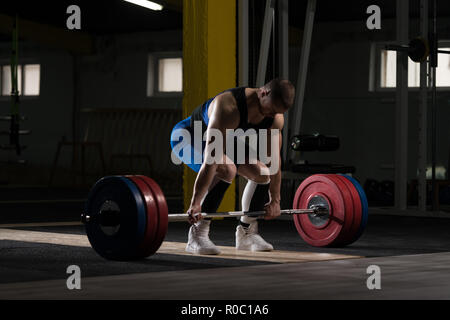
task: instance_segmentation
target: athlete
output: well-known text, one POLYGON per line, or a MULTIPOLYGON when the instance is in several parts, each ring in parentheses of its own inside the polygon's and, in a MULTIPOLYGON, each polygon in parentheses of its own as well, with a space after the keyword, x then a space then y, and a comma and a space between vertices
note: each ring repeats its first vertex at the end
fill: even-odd
MULTIPOLYGON (((188 240, 186 251, 194 254, 211 255, 218 255, 220 251, 209 238, 210 221, 197 214, 201 212, 216 213, 227 190, 236 176, 240 175, 248 180, 242 196, 242 211, 266 211, 265 219, 270 220, 280 216, 281 163, 279 149, 273 157, 278 157, 277 161, 271 161, 279 164, 275 174, 267 165, 258 160, 251 163, 247 156, 245 163, 241 164, 236 161, 236 156, 231 159, 226 155, 226 141, 223 142, 223 161, 210 161, 214 154, 213 143, 216 138, 215 132, 221 132, 225 140, 228 129, 241 129, 245 131, 253 128, 258 133, 261 129, 272 130, 279 130, 279 145, 281 149, 282 139, 281 131, 284 125, 284 113, 293 106, 295 95, 295 88, 288 80, 274 79, 261 88, 253 88, 241 87, 228 90, 210 99, 197 108, 190 117, 179 123, 174 127, 171 138, 171 146, 174 151, 177 145, 183 141, 176 134, 177 130, 184 129, 191 133, 189 143, 190 153, 176 152, 174 155, 198 174, 194 185, 193 194, 188 212, 189 216, 189 221, 192 225, 189 231, 188 240), (194 138, 194 128, 201 124, 202 133, 206 136, 205 142, 195 143, 194 138), (194 159, 202 159, 201 163, 195 163, 194 159)), ((254 251, 273 251, 273 246, 265 241, 258 233, 258 224, 256 218, 245 216, 241 218, 236 231, 236 249, 254 251)), ((269 131, 267 140, 269 153, 271 141, 269 131)), ((248 148, 258 149, 257 145, 247 145, 248 148)))

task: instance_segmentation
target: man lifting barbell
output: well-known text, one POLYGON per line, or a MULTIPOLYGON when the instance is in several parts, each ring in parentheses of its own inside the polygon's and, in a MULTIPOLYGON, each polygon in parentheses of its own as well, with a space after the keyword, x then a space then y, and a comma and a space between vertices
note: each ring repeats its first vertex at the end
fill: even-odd
MULTIPOLYGON (((189 118, 177 125, 172 133, 173 161, 177 157, 198 173, 189 213, 170 213, 162 190, 153 179, 143 176, 111 176, 100 179, 90 191, 81 218, 86 227, 86 234, 94 250, 104 258, 117 261, 127 261, 146 258, 157 252, 163 242, 167 232, 168 222, 189 220, 192 224, 186 251, 203 254, 216 254, 220 252, 209 239, 210 221, 201 219, 240 217, 241 221, 236 232, 236 245, 238 249, 255 251, 272 250, 272 246, 266 242, 258 235, 256 219, 262 217, 273 219, 281 214, 292 216, 299 235, 309 244, 316 247, 340 247, 350 245, 362 235, 368 220, 368 206, 367 199, 360 184, 351 177, 338 174, 321 174, 310 176, 303 181, 295 193, 292 209, 280 210, 280 194, 281 174, 279 164, 281 140, 279 130, 283 128, 283 111, 288 110, 294 100, 295 88, 286 80, 275 80, 260 89, 238 88, 229 90, 206 102, 189 118), (261 149, 272 150, 269 156, 263 151, 258 153, 261 161, 251 162, 241 158, 243 152, 238 153, 237 161, 228 163, 218 160, 232 160, 223 157, 223 145, 215 147, 217 141, 210 139, 223 138, 224 128, 259 129, 260 144, 251 137, 249 147, 257 145, 261 149), (216 212, 226 190, 237 173, 249 179, 242 198, 243 212, 216 212), (191 120, 196 117, 202 120, 199 127, 205 127, 206 139, 205 145, 190 135, 191 120), (264 134, 264 128, 272 129, 271 133, 278 133, 269 141, 264 134), (177 131, 186 131, 181 142, 178 138, 177 131), (200 156, 200 162, 192 161, 191 157, 200 156), (179 144, 187 147, 180 149, 179 144), (217 151, 213 155, 210 149, 217 151), (201 159, 204 153, 207 159, 201 159)), ((231 147, 227 144, 227 155, 231 155, 235 146, 233 138, 231 147)), ((248 160, 257 158, 250 151, 248 160)), ((194 121, 194 136, 199 123, 194 121)))
MULTIPOLYGON (((181 141, 176 134, 178 130, 187 130, 193 132, 196 120, 201 123, 206 136, 206 143, 196 143, 190 141, 190 156, 180 152, 175 152, 176 156, 198 174, 194 186, 193 194, 188 212, 189 216, 189 221, 192 225, 190 229, 186 249, 189 253, 211 255, 220 254, 219 250, 209 238, 210 220, 202 219, 200 212, 216 213, 226 192, 236 175, 240 175, 248 180, 242 198, 242 210, 247 211, 266 211, 265 218, 269 220, 278 217, 280 213, 280 199, 281 176, 280 165, 272 175, 268 167, 260 161, 253 162, 248 159, 242 164, 236 162, 234 156, 231 160, 224 152, 223 159, 220 163, 214 161, 210 158, 212 154, 213 130, 220 131, 225 138, 228 129, 241 129, 245 131, 251 129, 258 131, 264 129, 282 131, 284 124, 284 118, 283 113, 289 110, 294 103, 295 87, 287 80, 275 79, 260 88, 236 88, 228 90, 207 101, 196 109, 189 118, 184 120, 175 126, 171 138, 171 146, 174 151, 181 141), (202 163, 195 163, 194 158, 200 156, 202 163)), ((274 248, 258 234, 258 226, 256 218, 242 216, 236 231, 236 248, 240 250, 263 251, 270 251, 274 248)), ((267 150, 271 150, 270 139, 267 139, 268 146, 267 150)), ((278 152, 272 156, 280 157, 278 152)), ((258 148, 249 144, 249 148, 258 148)), ((279 139, 281 149, 281 133, 279 139)), ((227 143, 223 143, 224 151, 227 143)), ((276 163, 281 164, 278 157, 276 163)))

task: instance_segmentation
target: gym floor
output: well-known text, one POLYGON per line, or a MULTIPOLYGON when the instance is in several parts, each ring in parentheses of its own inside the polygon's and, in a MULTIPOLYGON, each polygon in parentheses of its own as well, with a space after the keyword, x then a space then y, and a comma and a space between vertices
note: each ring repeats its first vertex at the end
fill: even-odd
POLYGON ((130 262, 108 262, 96 254, 89 244, 83 227, 77 220, 82 202, 74 195, 73 199, 61 202, 40 200, 31 201, 20 210, 11 210, 14 200, 1 202, 2 212, 7 219, 7 223, 0 225, 0 299, 225 299, 446 299, 450 299, 450 274, 448 270, 450 259, 450 219, 440 218, 409 217, 379 214, 380 210, 372 209, 366 231, 357 242, 347 248, 312 248, 299 237, 292 220, 260 221, 260 233, 275 246, 275 251, 270 253, 252 253, 234 250, 235 220, 214 221, 211 232, 211 238, 222 250, 221 256, 195 256, 184 252, 189 224, 180 222, 170 223, 167 236, 158 253, 142 261, 130 262), (67 268, 72 265, 80 266, 82 290, 67 290, 67 268), (381 290, 369 290, 366 285, 369 275, 367 269, 371 264, 381 268, 381 290), (32 207, 36 209, 38 222, 31 222, 25 215, 32 207), (62 206, 65 210, 55 219, 62 206), (43 207, 48 207, 48 215, 44 213, 43 207))

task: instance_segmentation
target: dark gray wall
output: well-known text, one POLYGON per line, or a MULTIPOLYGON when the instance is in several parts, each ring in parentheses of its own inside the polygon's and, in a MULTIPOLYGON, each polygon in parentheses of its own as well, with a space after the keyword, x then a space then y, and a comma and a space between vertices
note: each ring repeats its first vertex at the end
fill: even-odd
POLYGON ((182 31, 167 31, 167 32, 143 33, 99 38, 97 43, 101 51, 95 56, 81 58, 80 72, 81 76, 80 87, 81 107, 105 108, 181 108, 181 97, 167 98, 147 98, 147 84, 148 54, 158 52, 182 52, 182 31))
MULTIPOLYGON (((357 169, 357 177, 364 182, 366 178, 393 179, 394 171, 385 167, 394 164, 394 130, 395 92, 369 92, 369 62, 371 41, 395 40, 395 24, 391 21, 383 23, 383 31, 372 32, 365 30, 365 23, 323 23, 315 25, 306 92, 306 99, 302 123, 303 132, 320 132, 326 134, 335 134, 341 136, 342 148, 336 153, 306 153, 302 158, 314 162, 327 162, 354 165, 357 169)), ((99 50, 97 55, 81 57, 77 66, 78 88, 76 94, 79 100, 76 108, 181 108, 181 97, 169 98, 150 98, 146 97, 148 54, 152 52, 173 52, 182 50, 182 31, 132 34, 98 38, 97 43, 99 50)), ((58 141, 64 136, 72 138, 72 113, 74 101, 74 61, 71 55, 62 51, 47 49, 32 43, 21 43, 21 57, 35 59, 41 64, 41 96, 36 99, 22 99, 21 112, 30 118, 22 127, 33 129, 33 135, 22 139, 29 147, 22 156, 34 167, 47 168, 51 166, 58 141)), ((450 130, 448 124, 450 117, 449 92, 439 93, 438 139, 438 163, 447 166, 450 141, 450 130)), ((414 178, 417 168, 417 152, 418 94, 411 91, 409 117, 409 178, 414 178)), ((291 79, 296 80, 300 48, 292 47, 290 53, 291 79)), ((0 100, 1 114, 9 113, 10 103, 8 99, 0 100)), ((71 153, 66 151, 61 163, 65 167, 69 167, 71 153)), ((2 58, 9 58, 9 44, 0 47, 2 58)), ((446 26, 441 33, 442 38, 450 38, 450 33, 446 26)), ((0 160, 8 160, 8 153, 1 151, 0 160)))
MULTIPOLYGON (((78 96, 75 108, 79 110, 86 108, 169 108, 174 109, 181 108, 182 97, 156 98, 147 98, 147 86, 148 54, 154 52, 182 52, 182 31, 170 31, 166 32, 154 32, 100 37, 96 39, 97 54, 78 57, 75 70, 75 58, 65 51, 50 49, 32 42, 22 41, 20 45, 20 63, 36 62, 41 64, 41 87, 40 96, 35 98, 23 97, 20 106, 21 113, 30 119, 22 124, 22 128, 33 129, 32 135, 21 138, 27 148, 20 158, 27 161, 30 168, 41 170, 35 174, 34 183, 47 183, 48 171, 53 162, 57 144, 63 136, 72 139, 72 125, 74 101, 74 95, 78 96), (78 85, 74 87, 76 77, 78 85)), ((71 150, 67 147, 61 155, 59 165, 67 169, 71 163, 71 150)), ((10 43, 3 43, 0 47, 0 58, 9 63, 10 43)), ((0 98, 0 114, 10 114, 10 98, 0 98)), ((14 152, 0 151, 0 161, 8 161, 16 158, 14 152)), ((14 170, 17 178, 26 180, 28 175, 26 168, 14 170)), ((2 136, 0 143, 4 144, 8 143, 8 136, 2 136)), ((9 124, 3 121, 2 128, 6 129, 9 124)))
MULTIPOLYGON (((54 154, 57 142, 62 136, 70 137, 71 133, 73 90, 73 63, 72 58, 67 52, 50 50, 28 43, 23 43, 20 47, 20 54, 19 63, 41 63, 41 84, 39 97, 22 97, 20 105, 20 113, 29 119, 22 123, 22 129, 32 129, 32 135, 22 137, 23 144, 28 146, 21 157, 36 166, 44 166, 50 164, 54 154)), ((0 101, 0 113, 4 115, 9 114, 11 105, 10 98, 4 96, 0 101)), ((0 160, 7 160, 15 158, 9 151, 0 151, 0 160)), ((2 58, 8 59, 9 51, 9 46, 2 46, 2 58)), ((2 136, 0 144, 8 144, 8 136, 2 136)), ((2 129, 10 125, 6 122, 1 122, 2 129)))
MULTIPOLYGON (((302 121, 302 132, 309 133, 317 132, 340 136, 342 145, 339 151, 328 153, 304 153, 300 158, 319 163, 337 163, 356 166, 356 176, 363 182, 368 178, 394 180, 393 168, 395 147, 395 92, 369 92, 369 63, 371 42, 379 41, 395 40, 395 25, 393 21, 384 21, 382 31, 371 32, 365 29, 364 22, 338 23, 322 23, 315 26, 305 98, 305 103, 302 121)), ((438 164, 447 167, 450 144, 450 128, 449 124, 450 114, 450 92, 438 92, 439 101, 438 128, 438 164)), ((417 92, 410 92, 409 97, 409 137, 408 154, 409 162, 408 173, 410 179, 416 178, 418 150, 418 113, 419 97, 417 92)), ((291 79, 296 80, 300 54, 300 49, 293 47, 290 53, 291 79)), ((450 33, 447 28, 441 28, 441 38, 450 38, 450 33)), ((411 22, 412 36, 417 28, 417 22, 411 22)))

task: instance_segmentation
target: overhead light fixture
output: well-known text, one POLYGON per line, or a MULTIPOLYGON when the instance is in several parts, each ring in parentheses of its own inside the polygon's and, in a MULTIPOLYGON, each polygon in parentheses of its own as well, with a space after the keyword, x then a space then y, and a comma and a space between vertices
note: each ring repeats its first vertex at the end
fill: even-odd
POLYGON ((149 9, 157 11, 161 11, 163 8, 164 7, 160 4, 156 3, 152 1, 144 0, 124 0, 124 1, 138 5, 149 9))

